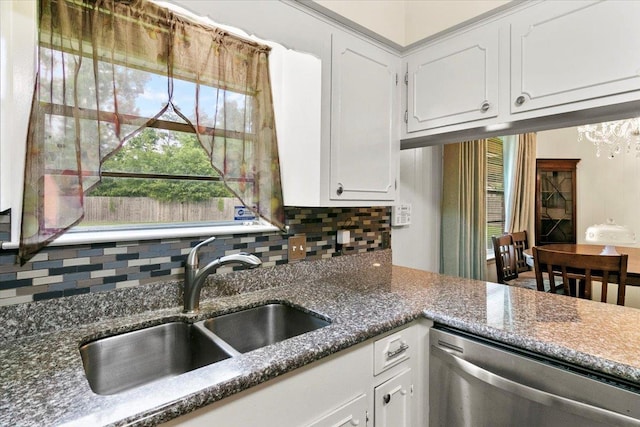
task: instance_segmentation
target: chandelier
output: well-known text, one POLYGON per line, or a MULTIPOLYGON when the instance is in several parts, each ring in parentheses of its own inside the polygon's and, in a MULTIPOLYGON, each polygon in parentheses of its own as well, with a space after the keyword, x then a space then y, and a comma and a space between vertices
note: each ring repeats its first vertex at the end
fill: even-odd
POLYGON ((596 156, 599 157, 604 152, 610 160, 621 153, 626 152, 627 154, 634 153, 636 157, 640 157, 640 117, 624 120, 614 121, 597 124, 591 124, 578 127, 578 141, 586 140, 594 144, 596 148, 596 156))

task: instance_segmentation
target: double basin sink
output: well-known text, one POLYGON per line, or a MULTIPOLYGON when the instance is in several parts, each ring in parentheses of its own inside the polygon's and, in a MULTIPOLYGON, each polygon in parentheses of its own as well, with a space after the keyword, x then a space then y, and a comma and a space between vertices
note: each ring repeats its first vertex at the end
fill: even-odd
POLYGON ((286 304, 272 303, 192 323, 184 321, 175 321, 100 339, 81 345, 80 351, 86 375, 91 388, 96 394, 109 395, 128 390, 162 378, 178 375, 299 335, 327 326, 330 322, 314 314, 286 304))

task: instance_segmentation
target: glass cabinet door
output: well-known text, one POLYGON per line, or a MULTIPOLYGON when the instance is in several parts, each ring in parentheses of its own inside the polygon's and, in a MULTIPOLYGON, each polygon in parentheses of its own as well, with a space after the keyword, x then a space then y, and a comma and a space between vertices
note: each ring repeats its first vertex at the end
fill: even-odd
POLYGON ((552 243, 576 243, 576 166, 579 159, 538 159, 536 167, 536 210, 535 214, 536 222, 535 226, 536 244, 541 245, 552 243))

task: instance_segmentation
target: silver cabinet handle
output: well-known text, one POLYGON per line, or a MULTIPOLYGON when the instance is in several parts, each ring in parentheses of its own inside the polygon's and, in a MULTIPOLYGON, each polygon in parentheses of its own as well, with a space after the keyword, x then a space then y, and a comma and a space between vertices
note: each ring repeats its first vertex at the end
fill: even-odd
POLYGON ((555 407, 580 416, 586 417, 606 423, 616 425, 637 425, 638 420, 621 414, 574 400, 525 385, 511 380, 498 375, 459 357, 440 347, 432 346, 432 353, 453 367, 490 385, 519 396, 528 400, 537 402, 546 406, 555 407))
POLYGON ((394 357, 408 350, 409 349, 409 345, 405 343, 402 343, 397 349, 393 350, 387 351, 387 358, 389 359, 394 357))
POLYGON ((518 106, 520 106, 524 104, 526 100, 526 98, 525 97, 521 95, 516 98, 515 103, 518 106))
POLYGON ((342 184, 339 184, 337 190, 336 189, 336 193, 338 196, 342 195, 344 190, 342 184))
POLYGON ((481 105, 480 111, 483 113, 487 112, 490 108, 490 103, 486 101, 481 105))

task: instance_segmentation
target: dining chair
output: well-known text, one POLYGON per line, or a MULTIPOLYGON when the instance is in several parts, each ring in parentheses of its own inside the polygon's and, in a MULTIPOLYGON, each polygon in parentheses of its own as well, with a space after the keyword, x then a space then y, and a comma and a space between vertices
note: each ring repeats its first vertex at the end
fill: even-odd
POLYGON ((531 275, 525 274, 523 277, 518 271, 516 249, 514 245, 510 234, 506 234, 499 236, 492 236, 494 250, 497 279, 498 283, 527 288, 532 289, 536 289, 536 284, 535 275, 531 275))
POLYGON ((584 285, 584 298, 590 299, 593 282, 601 282, 601 302, 606 302, 608 285, 612 283, 618 283, 617 305, 624 305, 625 299, 625 288, 627 272, 628 255, 589 255, 549 250, 535 246, 531 249, 533 253, 537 287, 538 291, 545 291, 545 273, 549 288, 548 292, 555 293, 562 293, 572 296, 580 296, 580 288, 584 285), (556 277, 561 278, 562 282, 556 285, 556 277))
POLYGON ((528 239, 528 234, 526 230, 511 233, 512 239, 516 254, 516 261, 518 272, 520 273, 532 270, 530 266, 526 263, 526 260, 523 251, 529 248, 528 239))

